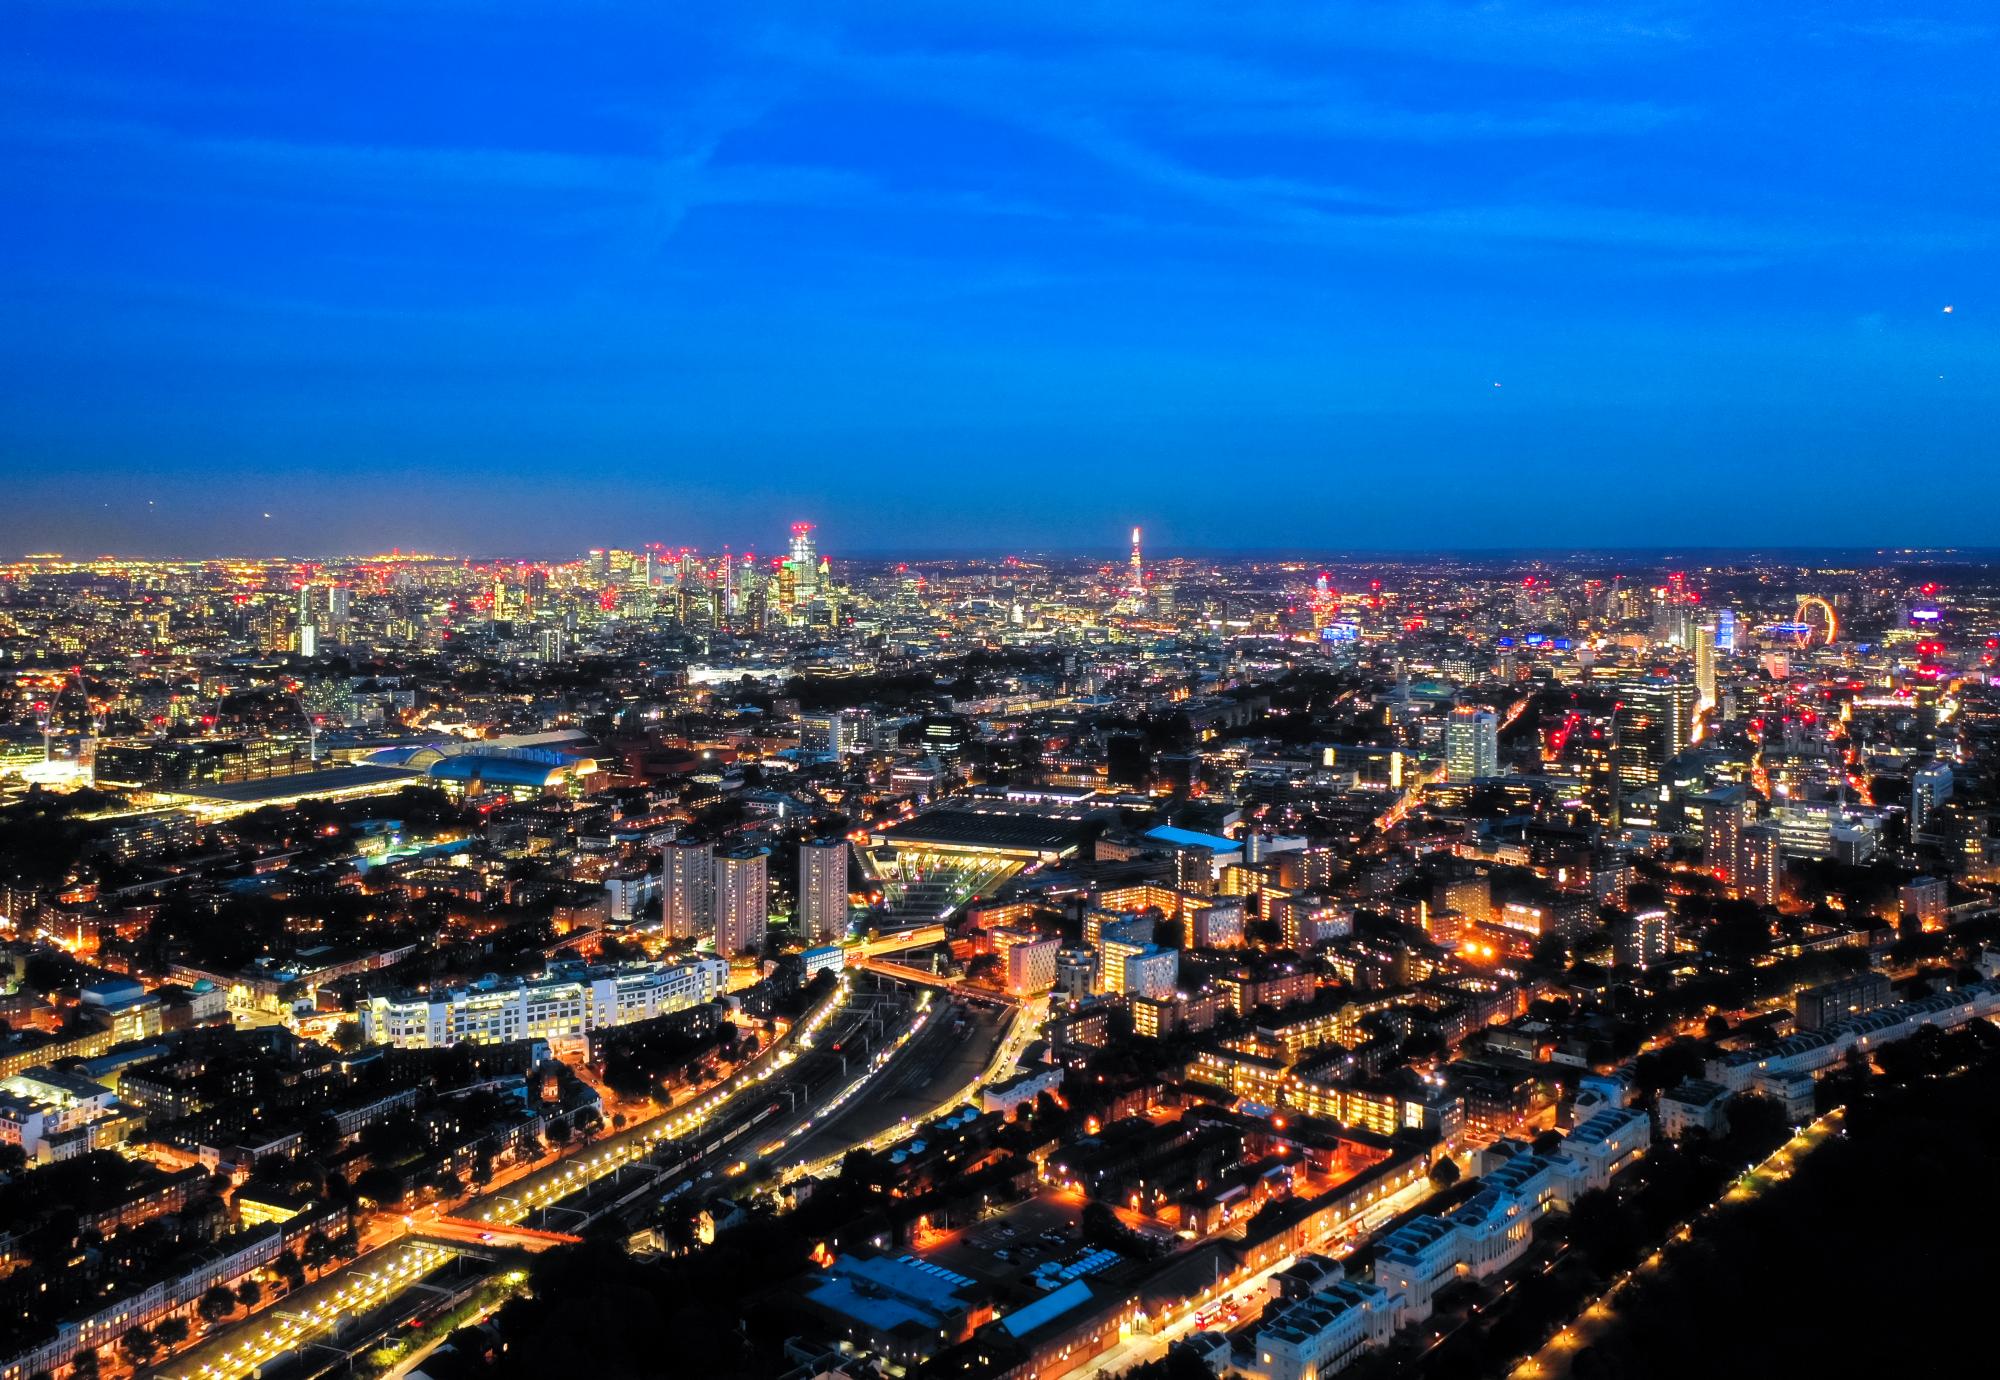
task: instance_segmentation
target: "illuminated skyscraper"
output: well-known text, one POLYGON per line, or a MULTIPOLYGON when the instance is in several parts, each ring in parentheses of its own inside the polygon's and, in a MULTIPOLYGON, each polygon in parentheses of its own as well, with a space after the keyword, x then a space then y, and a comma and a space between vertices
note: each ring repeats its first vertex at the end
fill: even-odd
POLYGON ((763 949, 768 923, 768 847, 741 847, 715 855, 714 885, 716 952, 726 958, 756 954, 763 949))
POLYGON ((1723 655, 1733 655, 1737 650, 1737 617, 1732 608, 1722 608, 1717 614, 1714 644, 1717 651, 1723 655))
POLYGON ((813 525, 805 522, 793 523, 791 531, 790 557, 796 597, 802 602, 810 600, 817 590, 819 581, 819 557, 817 552, 813 525))
POLYGON ((320 614, 320 587, 305 582, 298 588, 296 606, 297 648, 300 655, 309 658, 317 654, 320 614))
POLYGON ((1339 601, 1332 588, 1329 572, 1321 571, 1315 582, 1312 607, 1313 624, 1316 629, 1325 629, 1339 614, 1339 601))
POLYGON ((663 851, 662 900, 664 934, 670 939, 696 939, 713 932, 715 911, 714 900, 715 864, 712 844, 694 839, 678 839, 668 843, 663 851))
POLYGON ((1741 889, 1748 870, 1748 844, 1746 833, 1757 822, 1757 802, 1741 784, 1717 789, 1705 803, 1703 822, 1704 866, 1725 885, 1741 889))
POLYGON ((1135 598, 1143 598, 1145 591, 1141 539, 1141 529, 1135 525, 1131 534, 1131 549, 1129 561, 1129 573, 1128 592, 1135 598))
POLYGON ((1448 780, 1457 784, 1499 775, 1497 739, 1498 719, 1492 712, 1471 706, 1462 706, 1453 710, 1446 724, 1446 768, 1448 780))
POLYGON ((1691 737, 1695 696, 1694 685, 1678 677, 1648 676, 1621 685, 1613 717, 1612 763, 1619 797, 1617 816, 1620 823, 1650 826, 1659 823, 1661 773, 1667 762, 1687 748, 1691 737))
POLYGON ((1912 775, 1909 827, 1912 834, 1922 832, 1936 811, 1952 794, 1954 780, 1950 765, 1937 760, 1917 770, 1912 775))
POLYGON ((1717 624, 1702 620, 1694 626, 1692 633, 1693 644, 1692 648, 1695 682, 1699 706, 1710 706, 1716 702, 1716 640, 1718 633, 1717 624))
POLYGON ((798 881, 800 936, 809 945, 832 943, 845 937, 848 927, 848 843, 843 839, 807 841, 801 845, 798 881))
POLYGON ((1764 905, 1776 905, 1780 901, 1785 870, 1778 823, 1764 821, 1747 827, 1742 833, 1741 869, 1735 881, 1735 889, 1743 896, 1764 905))

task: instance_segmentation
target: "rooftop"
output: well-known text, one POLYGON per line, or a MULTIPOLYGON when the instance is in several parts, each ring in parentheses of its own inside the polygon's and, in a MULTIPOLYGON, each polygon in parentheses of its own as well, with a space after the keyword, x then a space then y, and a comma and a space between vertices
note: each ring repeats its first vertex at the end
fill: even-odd
POLYGON ((1083 1280, 1074 1280, 1010 1314, 1000 1324, 1013 1337, 1018 1339, 1034 1329, 1045 1325, 1091 1300, 1095 1295, 1083 1280))
POLYGON ((1083 816, 963 806, 949 803, 926 811, 910 820, 885 826, 875 832, 875 841, 894 844, 927 845, 1006 854, 1032 854, 1038 856, 1060 856, 1076 851, 1091 820, 1083 816))
POLYGON ((272 804, 318 796, 359 790, 382 789, 413 783, 411 774, 398 768, 366 765, 349 765, 246 781, 205 785, 197 789, 171 792, 218 804, 272 804))
POLYGON ((824 1281, 811 1290, 808 1297, 815 1303, 883 1332, 910 1325, 936 1331, 966 1306, 962 1295, 974 1287, 973 1280, 907 1254, 897 1257, 838 1257, 824 1281))
POLYGON ((1145 837, 1178 847, 1203 847, 1220 854, 1240 852, 1243 846, 1239 841, 1223 836, 1203 833, 1173 826, 1163 825, 1146 831, 1145 837))

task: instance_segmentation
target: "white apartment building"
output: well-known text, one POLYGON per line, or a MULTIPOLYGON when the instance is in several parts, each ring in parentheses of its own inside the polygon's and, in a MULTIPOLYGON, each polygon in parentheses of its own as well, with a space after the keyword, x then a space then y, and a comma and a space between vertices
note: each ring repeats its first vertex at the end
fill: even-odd
POLYGON ((1486 1279, 1516 1263, 1532 1242, 1534 1225, 1550 1208, 1567 1209, 1582 1193, 1600 1188, 1651 1144, 1651 1122, 1642 1109, 1613 1106, 1596 1113, 1574 1129, 1553 1155, 1537 1155, 1518 1142, 1503 1142, 1482 1153, 1482 1160, 1498 1161, 1478 1180, 1478 1192, 1444 1214, 1419 1216, 1378 1243, 1373 1280, 1392 1300, 1397 1328, 1429 1318, 1436 1293, 1456 1278, 1486 1279))
POLYGON ((1428 1215, 1416 1218, 1382 1240, 1377 1247, 1374 1275, 1376 1282, 1395 1296, 1398 1308, 1397 1325, 1424 1321, 1431 1315, 1435 1294, 1459 1276, 1465 1245, 1460 1227, 1440 1216, 1428 1215))
POLYGON ((406 1048, 444 1048, 463 1042, 494 1043, 525 1039, 554 1040, 584 1036, 595 1030, 648 1019, 718 998, 727 991, 728 965, 710 958, 670 963, 633 963, 610 969, 571 967, 555 970, 540 978, 503 985, 496 981, 408 998, 375 997, 364 1003, 359 1012, 363 1033, 370 1041, 406 1048))
POLYGON ((1008 993, 1018 996, 1034 996, 1050 991, 1055 985, 1057 973, 1057 956, 1061 943, 1057 938, 1016 931, 993 931, 993 943, 1005 954, 1005 985, 1008 993))
POLYGON ((1339 1371, 1370 1347, 1386 1344, 1398 1326, 1394 1301, 1382 1287, 1343 1280, 1286 1307, 1258 1328, 1255 1337, 1257 1369, 1268 1380, 1314 1380, 1339 1371))
POLYGON ((1123 964, 1123 991, 1128 994, 1154 998, 1164 998, 1174 995, 1178 982, 1179 950, 1148 945, 1139 953, 1126 957, 1123 964))
POLYGON ((1991 1019, 2000 1014, 2000 982, 1986 981, 1869 1011, 1834 1023, 1707 1061, 1705 1077, 1733 1092, 1756 1091, 1783 1098, 1786 1085, 1801 1077, 1817 1078, 1843 1062, 1852 1049, 1871 1050, 1904 1038, 1929 1024, 1948 1031, 1975 1019, 1991 1019))
POLYGON ((609 903, 609 919, 615 923, 630 924, 636 921, 657 889, 660 879, 646 871, 636 869, 611 873, 606 876, 604 883, 609 903))

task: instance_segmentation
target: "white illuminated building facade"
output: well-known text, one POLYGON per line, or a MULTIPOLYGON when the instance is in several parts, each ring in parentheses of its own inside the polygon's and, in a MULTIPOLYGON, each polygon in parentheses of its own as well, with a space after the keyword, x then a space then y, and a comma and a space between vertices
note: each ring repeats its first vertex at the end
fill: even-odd
POLYGON ((1532 1243, 1534 1226, 1550 1210, 1566 1210, 1581 1194, 1603 1188, 1651 1145, 1651 1122, 1644 1109, 1615 1106, 1598 1111, 1575 1128, 1552 1154, 1538 1154, 1519 1141, 1502 1141, 1481 1153, 1483 1172, 1472 1195, 1443 1213, 1418 1215, 1377 1243, 1372 1285, 1345 1280, 1336 1266, 1335 1283, 1283 1308, 1268 1312, 1254 1335, 1256 1360, 1237 1371, 1256 1380, 1323 1380, 1389 1340, 1397 1330, 1430 1318, 1436 1293, 1458 1279, 1488 1280, 1519 1261, 1532 1243))
POLYGON ((1446 761, 1447 779, 1454 783, 1466 783, 1499 775, 1498 738, 1498 719, 1492 712, 1467 705, 1454 710, 1446 724, 1446 761))
POLYGON ((727 990, 728 966, 710 958, 670 963, 633 963, 604 969, 574 965, 556 969, 540 978, 505 984, 494 981, 407 998, 374 997, 362 1005, 359 1013, 363 1032, 370 1041, 406 1048, 442 1048, 465 1042, 486 1044, 528 1039, 561 1040, 678 1011, 719 997, 727 990))

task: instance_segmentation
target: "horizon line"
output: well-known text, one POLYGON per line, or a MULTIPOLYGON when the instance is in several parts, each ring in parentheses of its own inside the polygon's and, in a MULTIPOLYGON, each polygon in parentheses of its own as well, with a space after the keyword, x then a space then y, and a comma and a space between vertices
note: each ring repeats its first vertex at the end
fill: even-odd
MULTIPOLYGON (((1805 555, 1892 558, 2000 558, 2000 546, 1856 544, 1678 544, 1583 546, 1506 545, 1319 548, 1293 545, 1273 547, 1187 546, 1148 558, 1148 564, 1188 560, 1255 562, 1303 560, 1412 560, 1450 558, 1585 559, 1594 557, 1781 556, 1805 555)), ((587 560, 590 550, 643 552, 661 544, 648 543, 631 546, 611 546, 564 553, 376 550, 323 553, 250 552, 167 554, 26 552, 0 558, 0 566, 39 563, 86 564, 101 562, 182 564, 221 562, 361 562, 386 559, 573 564, 587 560)), ((1130 547, 1072 546, 1012 547, 1007 546, 891 548, 871 545, 840 552, 821 552, 826 559, 874 562, 1010 559, 1127 560, 1130 547)), ((725 550, 749 556, 726 545, 708 549, 692 546, 671 548, 718 557, 725 550)))

